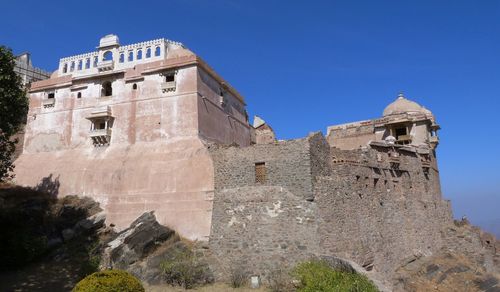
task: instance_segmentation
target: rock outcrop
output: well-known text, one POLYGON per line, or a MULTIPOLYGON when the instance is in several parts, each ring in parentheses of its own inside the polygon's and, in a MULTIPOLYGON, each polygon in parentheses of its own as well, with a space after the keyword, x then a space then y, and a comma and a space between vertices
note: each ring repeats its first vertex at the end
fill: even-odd
POLYGON ((161 284, 166 282, 165 275, 161 269, 161 263, 171 257, 172 250, 187 249, 174 230, 159 224, 156 220, 154 212, 148 212, 143 214, 139 217, 126 229, 117 234, 114 238, 105 245, 101 264, 103 268, 109 268, 126 270, 133 274, 147 284, 161 284))

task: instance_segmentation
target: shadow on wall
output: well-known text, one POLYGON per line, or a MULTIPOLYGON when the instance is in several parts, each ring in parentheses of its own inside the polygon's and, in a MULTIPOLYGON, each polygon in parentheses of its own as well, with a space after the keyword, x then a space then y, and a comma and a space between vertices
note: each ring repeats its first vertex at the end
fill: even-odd
POLYGON ((53 174, 51 174, 47 177, 42 178, 41 182, 34 187, 33 189, 36 191, 43 192, 49 195, 53 198, 57 198, 59 191, 60 184, 59 180, 59 176, 53 178, 53 174))
POLYGON ((91 216, 98 214, 101 210, 96 202, 89 198, 73 196, 58 198, 60 183, 59 178, 51 174, 41 180, 39 184, 32 188, 18 186, 0 183, 0 291, 70 291, 75 284, 85 276, 97 270, 99 261, 98 254, 98 229, 103 226, 104 218, 100 221, 91 216))

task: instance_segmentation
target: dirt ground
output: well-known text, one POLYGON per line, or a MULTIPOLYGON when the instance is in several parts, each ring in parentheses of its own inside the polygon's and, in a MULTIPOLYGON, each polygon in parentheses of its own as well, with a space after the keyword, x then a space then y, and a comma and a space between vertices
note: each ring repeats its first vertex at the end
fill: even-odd
POLYGON ((228 285, 223 283, 215 283, 215 284, 204 286, 189 290, 185 290, 179 287, 174 287, 166 285, 154 286, 145 286, 145 290, 148 292, 174 292, 187 291, 208 292, 230 292, 234 291, 241 292, 259 292, 270 291, 264 288, 254 289, 247 287, 236 288, 232 288, 228 285))

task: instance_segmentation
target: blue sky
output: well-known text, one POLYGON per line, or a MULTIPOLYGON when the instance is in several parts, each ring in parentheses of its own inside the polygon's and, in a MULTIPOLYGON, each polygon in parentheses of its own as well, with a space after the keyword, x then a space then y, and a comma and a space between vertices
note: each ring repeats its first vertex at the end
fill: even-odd
POLYGON ((393 101, 399 92, 432 110, 442 127, 438 154, 444 196, 452 200, 456 218, 466 214, 474 222, 481 222, 500 218, 497 210, 500 205, 500 131, 496 123, 500 106, 500 1, 463 1, 459 0, 421 1, 285 1, 174 0, 163 1, 3 1, 0 22, 0 43, 11 47, 15 53, 30 51, 35 65, 50 70, 56 70, 59 58, 94 50, 101 36, 111 33, 119 35, 121 43, 125 44, 163 37, 181 42, 203 58, 246 97, 250 114, 258 114, 271 124, 281 139, 301 137, 312 131, 325 131, 328 125, 379 117, 386 105, 393 101))

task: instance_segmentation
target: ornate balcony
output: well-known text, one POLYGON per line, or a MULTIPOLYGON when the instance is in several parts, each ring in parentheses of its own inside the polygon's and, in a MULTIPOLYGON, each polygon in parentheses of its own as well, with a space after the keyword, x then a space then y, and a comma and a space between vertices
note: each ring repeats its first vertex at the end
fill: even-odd
POLYGON ((110 144, 112 131, 112 126, 114 119, 112 115, 109 107, 103 107, 94 110, 87 118, 91 123, 90 131, 89 132, 89 136, 92 140, 94 146, 97 147, 106 146, 110 144))
POLYGON ((97 63, 97 67, 100 72, 105 71, 109 71, 114 69, 114 61, 112 60, 109 60, 105 61, 101 61, 97 63))
POLYGON ((50 99, 46 99, 42 100, 42 105, 45 109, 46 108, 54 107, 55 103, 55 98, 48 98, 50 99))
POLYGON ((172 92, 176 90, 176 82, 174 81, 166 81, 168 82, 164 82, 161 84, 161 88, 163 93, 168 92, 172 92))
POLYGON ((109 145, 111 138, 111 134, 112 130, 108 128, 109 129, 97 129, 91 130, 89 135, 91 138, 93 142, 94 146, 98 147, 103 146, 109 145))

